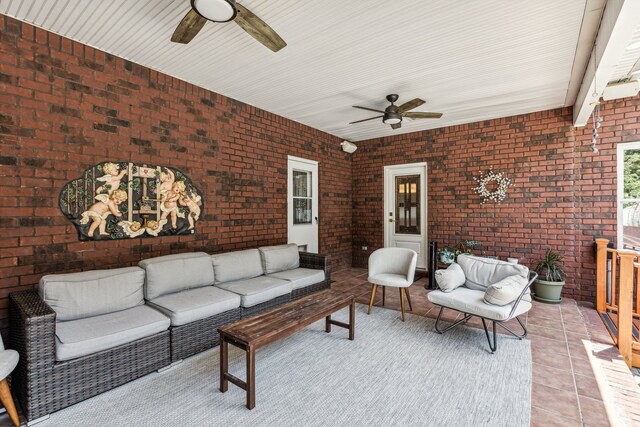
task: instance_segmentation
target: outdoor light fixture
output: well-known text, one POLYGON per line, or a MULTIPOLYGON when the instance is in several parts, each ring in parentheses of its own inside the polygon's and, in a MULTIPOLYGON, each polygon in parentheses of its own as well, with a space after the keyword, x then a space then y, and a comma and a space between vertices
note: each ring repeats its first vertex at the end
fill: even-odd
POLYGON ((402 121, 402 117, 399 113, 395 112, 385 112, 385 113, 383 117, 383 123, 391 125, 400 123, 402 121))
POLYGON ((235 0, 191 0, 192 7, 199 15, 208 20, 215 22, 227 22, 232 20, 236 17, 237 11, 235 4, 235 0))
POLYGON ((343 151, 347 153, 351 154, 357 150, 357 146, 354 144, 350 142, 345 140, 340 144, 343 151))

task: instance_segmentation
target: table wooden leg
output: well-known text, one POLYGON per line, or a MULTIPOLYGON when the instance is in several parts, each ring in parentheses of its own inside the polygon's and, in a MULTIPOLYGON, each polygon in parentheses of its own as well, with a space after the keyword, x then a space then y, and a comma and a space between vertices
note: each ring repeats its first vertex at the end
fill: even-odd
POLYGON ((349 309, 349 338, 350 340, 354 340, 355 330, 355 301, 350 304, 349 309))
POLYGON ((224 393, 228 390, 228 381, 225 376, 228 371, 228 344, 221 335, 220 340, 220 391, 224 393))
POLYGON ((246 407, 249 409, 253 409, 255 406, 255 351, 252 347, 248 347, 246 356, 247 374, 246 388, 247 396, 247 400, 246 407))
POLYGON ((330 315, 326 317, 325 322, 325 329, 327 333, 330 333, 331 331, 331 315, 330 315))

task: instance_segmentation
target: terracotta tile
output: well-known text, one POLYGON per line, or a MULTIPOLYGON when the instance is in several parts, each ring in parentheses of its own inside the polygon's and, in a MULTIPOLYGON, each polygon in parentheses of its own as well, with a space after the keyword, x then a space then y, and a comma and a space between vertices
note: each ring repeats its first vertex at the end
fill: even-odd
POLYGON ((571 360, 573 368, 574 373, 582 375, 591 376, 593 375, 593 368, 589 359, 579 358, 572 358, 571 360))
POLYGON ((532 376, 533 382, 537 383, 558 389, 576 393, 575 392, 574 378, 571 371, 554 368, 549 366, 537 363, 532 363, 532 376))
POLYGON ((560 390, 547 386, 536 383, 532 384, 532 401, 535 405, 559 416, 568 418, 576 421, 580 421, 580 412, 578 408, 578 400, 575 392, 560 390))
POLYGON ((595 399, 599 400, 603 400, 599 387, 598 383, 594 376, 584 375, 575 374, 574 376, 579 396, 584 396, 595 399))
POLYGON ((553 339, 564 339, 564 335, 561 325, 559 329, 553 328, 547 328, 542 326, 534 325, 530 325, 528 328, 528 333, 531 335, 535 335, 553 339))
POLYGON ((584 323, 580 323, 564 322, 563 325, 566 332, 581 334, 587 335, 588 333, 587 329, 584 323))
POLYGON ((538 363, 547 366, 563 370, 571 373, 571 362, 569 356, 564 355, 560 355, 552 351, 537 347, 532 347, 532 359, 534 363, 538 363))
POLYGON ((588 350, 584 343, 577 343, 571 342, 566 344, 569 349, 569 353, 572 358, 583 359, 588 359, 590 354, 594 355, 592 351, 588 350))
POLYGON ((579 398, 583 422, 593 426, 608 426, 611 424, 604 404, 602 401, 583 396, 580 396, 579 398))
POLYGON ((562 323, 560 318, 554 319, 556 318, 540 317, 530 316, 528 319, 528 326, 539 326, 560 331, 560 334, 562 331, 562 323))
POLYGON ((535 406, 532 406, 531 411, 531 420, 530 427, 577 427, 582 425, 578 420, 573 419, 560 416, 557 414, 535 406))

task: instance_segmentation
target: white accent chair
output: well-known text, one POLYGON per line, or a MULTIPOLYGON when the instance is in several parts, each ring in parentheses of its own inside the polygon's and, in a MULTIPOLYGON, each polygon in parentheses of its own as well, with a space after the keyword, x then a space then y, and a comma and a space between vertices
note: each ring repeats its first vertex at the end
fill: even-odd
POLYGON ((0 382, 0 399, 6 410, 14 426, 19 427, 20 423, 14 401, 10 391, 7 379, 18 363, 19 355, 17 351, 9 349, 5 349, 1 336, 0 337, 0 378, 3 378, 0 382))
POLYGON ((402 321, 405 321, 405 309, 404 300, 405 294, 409 305, 410 312, 412 310, 411 301, 408 287, 413 284, 417 260, 417 253, 410 249, 393 247, 391 248, 382 248, 375 251, 370 255, 368 262, 368 282, 372 283, 372 288, 368 314, 370 314, 375 297, 376 291, 378 286, 382 286, 383 292, 383 307, 385 302, 385 291, 386 287, 392 287, 399 288, 401 305, 402 321))

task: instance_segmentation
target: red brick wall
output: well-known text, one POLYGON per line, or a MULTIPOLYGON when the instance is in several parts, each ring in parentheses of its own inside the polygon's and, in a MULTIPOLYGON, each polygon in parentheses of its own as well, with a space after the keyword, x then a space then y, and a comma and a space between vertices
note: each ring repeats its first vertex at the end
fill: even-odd
POLYGON ((134 265, 142 258, 201 249, 211 253, 286 242, 287 236, 287 154, 320 161, 320 252, 332 254, 334 270, 351 265, 351 173, 349 156, 341 151, 338 138, 61 37, 0 15, 0 318, 5 326, 7 293, 36 284, 42 274, 134 265), (195 236, 137 239, 106 242, 79 242, 74 227, 62 215, 57 202, 58 192, 67 181, 77 178, 88 167, 98 162, 111 159, 170 166, 183 170, 204 193, 206 215, 198 222, 195 236))
POLYGON ((533 268, 548 246, 564 253, 567 278, 564 296, 593 301, 595 294, 593 239, 600 236, 616 238, 616 143, 640 140, 640 97, 605 104, 602 116, 604 120, 598 145, 599 153, 591 153, 590 144, 592 127, 574 129, 572 125, 572 109, 565 108, 359 142, 357 151, 353 156, 353 266, 366 267, 368 254, 383 245, 383 166, 424 161, 428 163, 428 239, 437 241, 440 246, 457 243, 463 239, 481 240, 483 253, 502 257, 513 256, 533 268), (513 180, 506 200, 500 204, 491 202, 481 205, 479 196, 472 191, 479 170, 486 171, 491 167, 497 172, 503 172, 513 180), (364 245, 368 246, 367 252, 360 249, 364 245))

